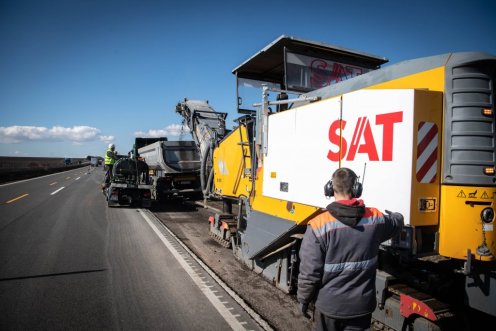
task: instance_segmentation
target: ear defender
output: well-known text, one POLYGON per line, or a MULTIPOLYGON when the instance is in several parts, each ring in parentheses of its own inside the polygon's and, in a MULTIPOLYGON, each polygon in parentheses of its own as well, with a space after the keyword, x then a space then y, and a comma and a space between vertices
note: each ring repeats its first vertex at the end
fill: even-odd
POLYGON ((361 196, 363 189, 363 185, 358 180, 358 178, 356 178, 352 188, 352 198, 358 198, 361 196))
MULTIPOLYGON (((355 178, 354 184, 353 184, 351 192, 352 198, 358 198, 361 196, 363 189, 363 185, 358 180, 358 178, 355 178)), ((324 193, 327 198, 333 197, 334 195, 334 190, 332 180, 330 180, 325 184, 324 189, 324 193)))
POLYGON ((327 198, 334 196, 334 191, 332 183, 332 180, 330 180, 325 184, 324 189, 324 193, 327 198))

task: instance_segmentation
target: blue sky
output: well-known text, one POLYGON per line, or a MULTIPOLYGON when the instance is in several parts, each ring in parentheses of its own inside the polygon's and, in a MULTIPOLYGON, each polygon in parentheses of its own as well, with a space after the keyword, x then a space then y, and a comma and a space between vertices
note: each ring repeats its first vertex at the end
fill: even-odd
POLYGON ((124 154, 130 150, 136 135, 167 135, 172 140, 179 140, 181 118, 174 111, 175 105, 185 97, 192 99, 207 99, 216 110, 229 113, 228 127, 237 116, 235 78, 231 70, 282 34, 352 49, 388 58, 391 64, 410 59, 456 51, 481 51, 496 54, 496 4, 495 0, 447 1, 291 1, 248 1, 68 0, 0 0, 0 156, 83 157, 87 155, 102 155, 110 141, 115 143, 118 151, 124 154))

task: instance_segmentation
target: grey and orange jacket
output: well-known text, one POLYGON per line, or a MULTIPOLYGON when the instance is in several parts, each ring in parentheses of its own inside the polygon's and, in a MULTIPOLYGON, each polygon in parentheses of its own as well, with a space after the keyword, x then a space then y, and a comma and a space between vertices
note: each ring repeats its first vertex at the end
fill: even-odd
POLYGON ((323 314, 332 318, 352 318, 364 316, 374 311, 376 306, 375 279, 378 260, 378 252, 380 244, 389 239, 399 231, 403 225, 403 217, 400 213, 384 214, 374 208, 366 208, 362 200, 353 199, 333 202, 322 212, 309 221, 300 250, 300 261, 297 298, 300 303, 308 304, 315 299, 315 307, 323 314))

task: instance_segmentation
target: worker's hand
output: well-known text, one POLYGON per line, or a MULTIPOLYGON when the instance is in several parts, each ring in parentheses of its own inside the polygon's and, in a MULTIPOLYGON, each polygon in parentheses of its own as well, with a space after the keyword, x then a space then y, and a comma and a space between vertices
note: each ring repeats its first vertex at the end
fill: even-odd
POLYGON ((385 210, 385 211, 388 215, 389 216, 393 219, 403 222, 404 220, 404 218, 402 214, 397 212, 392 212, 388 210, 385 210))
POLYGON ((307 310, 308 312, 308 304, 300 303, 300 310, 305 318, 309 319, 312 317, 308 314, 307 310))

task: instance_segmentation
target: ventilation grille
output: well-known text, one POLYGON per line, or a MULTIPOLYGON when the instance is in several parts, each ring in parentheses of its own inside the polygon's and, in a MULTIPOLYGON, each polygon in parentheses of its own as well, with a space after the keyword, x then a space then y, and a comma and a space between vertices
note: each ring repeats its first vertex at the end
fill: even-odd
POLYGON ((445 131, 444 178, 443 182, 447 184, 468 185, 487 185, 494 186, 496 181, 494 176, 485 175, 483 171, 485 167, 494 167, 496 158, 495 140, 494 91, 494 85, 496 61, 481 61, 479 62, 450 67, 446 67, 446 96, 445 131), (493 109, 493 115, 489 116, 482 113, 484 109, 493 109))

